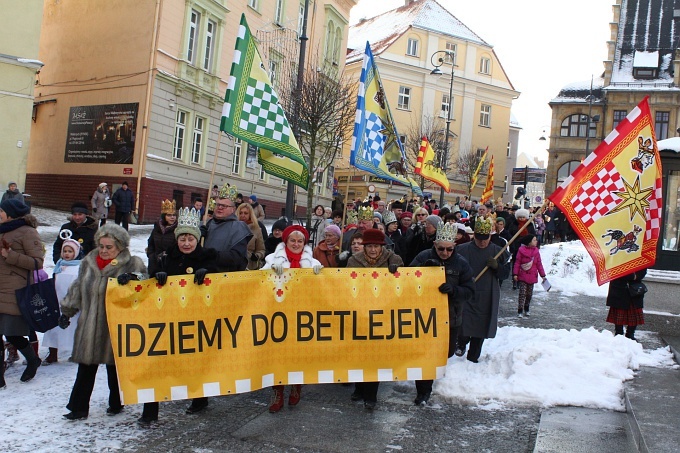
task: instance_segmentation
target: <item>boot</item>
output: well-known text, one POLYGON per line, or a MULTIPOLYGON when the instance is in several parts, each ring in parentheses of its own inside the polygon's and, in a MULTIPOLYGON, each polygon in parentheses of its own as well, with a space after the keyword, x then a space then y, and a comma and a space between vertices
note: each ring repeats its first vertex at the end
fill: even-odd
POLYGON ((39 341, 36 339, 35 341, 31 341, 30 344, 34 351, 36 355, 39 355, 39 341))
POLYGON ((48 356, 44 359, 42 365, 45 366, 58 362, 58 349, 56 348, 51 348, 50 346, 48 356))
POLYGON ((40 366, 42 362, 35 352, 33 346, 29 344, 29 345, 20 350, 21 354, 25 357, 27 362, 27 366, 19 380, 26 383, 31 380, 36 374, 37 370, 40 366))
POLYGON ((283 399, 283 392, 284 388, 281 384, 273 387, 273 399, 272 403, 269 408, 269 413, 275 413, 281 410, 284 404, 283 399))
POLYGON ((292 386, 291 389, 288 402, 289 406, 294 406, 298 404, 300 400, 301 396, 301 385, 297 384, 292 386))
POLYGON ((623 325, 619 325, 615 324, 615 336, 619 335, 623 335, 624 334, 623 325))
POLYGON ((625 336, 630 339, 636 341, 637 341, 634 335, 636 330, 636 326, 628 326, 626 330, 626 332, 625 336))
POLYGON ((6 365, 5 368, 9 368, 15 362, 19 360, 18 352, 17 351, 16 347, 12 344, 8 342, 6 344, 6 348, 8 353, 6 361, 6 365))
MULTIPOLYGON (((5 369, 4 364, 4 360, 0 364, 0 390, 4 389, 6 387, 6 383, 4 377, 4 373, 5 369)), ((4 359, 4 344, 2 346, 2 356, 0 356, 4 359)))

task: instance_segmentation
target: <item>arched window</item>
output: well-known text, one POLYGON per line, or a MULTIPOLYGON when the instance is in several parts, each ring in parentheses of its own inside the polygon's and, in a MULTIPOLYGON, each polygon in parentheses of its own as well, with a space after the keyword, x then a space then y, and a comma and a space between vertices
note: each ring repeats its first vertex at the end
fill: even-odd
POLYGON ((334 47, 333 54, 332 62, 336 64, 340 63, 340 52, 341 44, 343 36, 343 32, 341 28, 337 26, 335 33, 334 47))
POLYGON ((589 137, 596 137, 596 129, 597 123, 589 119, 588 115, 584 114, 573 114, 564 119, 561 125, 561 131, 560 135, 563 137, 586 137, 586 130, 589 130, 589 137))
POLYGON ((326 45, 325 50, 325 60, 333 61, 333 55, 335 36, 335 25, 331 19, 327 25, 326 45))
POLYGON ((580 161, 569 161, 560 167, 557 173, 557 185, 562 184, 571 174, 581 163, 580 161))

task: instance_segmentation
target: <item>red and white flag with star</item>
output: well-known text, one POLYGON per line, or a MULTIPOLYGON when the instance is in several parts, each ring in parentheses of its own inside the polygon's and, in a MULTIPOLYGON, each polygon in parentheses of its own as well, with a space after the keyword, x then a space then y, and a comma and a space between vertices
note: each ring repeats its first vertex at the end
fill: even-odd
POLYGON ((548 197, 563 212, 594 261, 599 286, 614 279, 651 266, 655 263, 662 211, 662 172, 653 123, 646 96, 561 185, 548 197))

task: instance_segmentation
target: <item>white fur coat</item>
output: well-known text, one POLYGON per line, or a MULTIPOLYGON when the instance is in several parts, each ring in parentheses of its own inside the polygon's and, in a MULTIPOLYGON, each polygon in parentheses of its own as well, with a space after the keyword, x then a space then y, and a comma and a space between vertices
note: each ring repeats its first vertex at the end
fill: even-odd
MULTIPOLYGON (((285 249, 285 244, 282 242, 277 245, 275 252, 265 257, 265 265, 260 269, 272 269, 272 266, 282 264, 284 269, 291 267, 285 249)), ((309 245, 305 245, 300 261, 300 268, 311 268, 315 265, 321 266, 321 263, 313 257, 313 253, 312 249, 309 245)))

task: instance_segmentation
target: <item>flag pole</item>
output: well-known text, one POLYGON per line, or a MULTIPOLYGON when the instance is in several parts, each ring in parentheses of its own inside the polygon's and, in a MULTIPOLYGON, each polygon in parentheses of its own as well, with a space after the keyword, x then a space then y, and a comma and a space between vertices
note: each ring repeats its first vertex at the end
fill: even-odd
MULTIPOLYGON (((533 219, 537 214, 535 213, 531 215, 527 221, 507 243, 493 258, 497 260, 522 232, 526 229, 533 219)), ((479 274, 475 277, 474 281, 477 282, 486 271, 489 268, 486 265, 479 274)), ((544 210, 547 205, 548 205, 549 201, 547 199, 543 204, 536 212, 539 213, 544 210)))
MULTIPOLYGON (((346 220, 347 207, 349 203, 349 188, 350 178, 349 167, 348 165, 348 170, 346 188, 346 194, 345 201, 343 209, 343 215, 342 222, 345 222, 346 220)), ((340 250, 342 253, 342 243, 344 232, 344 226, 341 230, 340 241, 340 250)), ((356 168, 353 170, 356 171, 356 168)))
POLYGON ((219 132, 215 150, 215 153, 213 165, 211 172, 208 189, 208 199, 206 200, 205 207, 206 207, 203 219, 202 218, 204 225, 207 221, 208 209, 210 203, 212 187, 213 186, 214 176, 216 169, 220 144, 221 143, 222 131, 220 130, 219 132))

